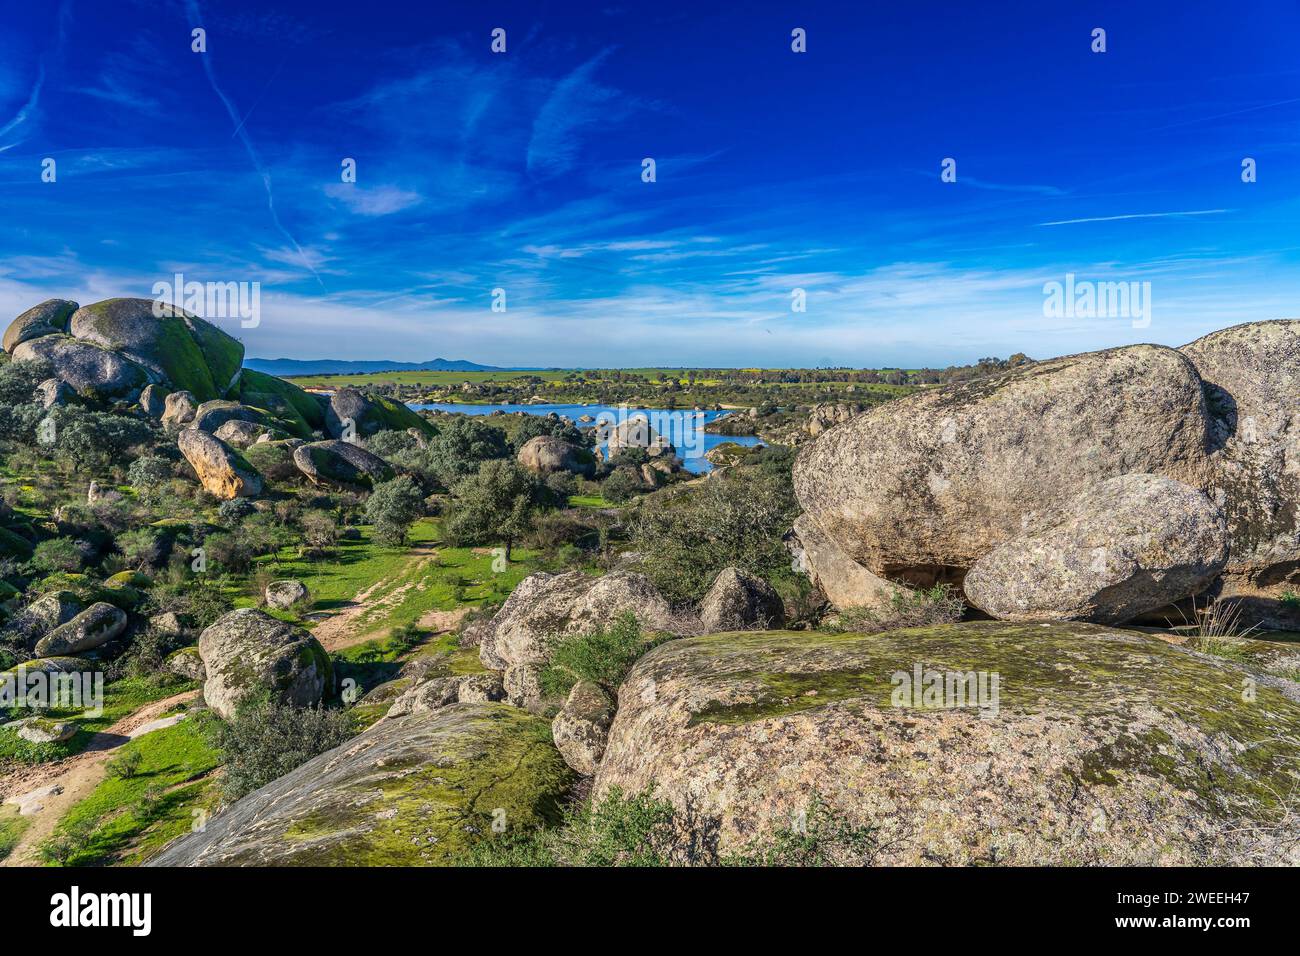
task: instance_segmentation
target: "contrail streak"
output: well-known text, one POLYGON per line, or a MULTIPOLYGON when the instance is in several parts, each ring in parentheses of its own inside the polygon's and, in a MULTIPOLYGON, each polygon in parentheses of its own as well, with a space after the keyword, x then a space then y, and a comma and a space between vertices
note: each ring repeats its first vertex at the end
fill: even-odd
MULTIPOLYGON (((223 104, 254 167, 262 180, 267 199, 268 210, 275 225, 281 233, 294 247, 306 268, 312 273, 324 291, 324 283, 297 241, 282 223, 275 208, 271 179, 241 121, 238 111, 216 81, 209 54, 201 53, 205 74, 211 87, 223 104)), ((200 26, 201 16, 197 0, 186 0, 187 11, 194 27, 200 26)))

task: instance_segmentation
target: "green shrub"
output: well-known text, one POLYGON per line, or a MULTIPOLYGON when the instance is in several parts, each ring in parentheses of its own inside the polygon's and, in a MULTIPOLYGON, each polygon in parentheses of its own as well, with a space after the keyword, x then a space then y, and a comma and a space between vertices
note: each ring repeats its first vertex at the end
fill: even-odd
POLYGON ((667 638, 648 638, 644 635, 634 614, 628 610, 617 617, 609 626, 586 633, 558 638, 552 642, 550 660, 543 669, 540 679, 542 689, 547 695, 564 696, 578 681, 591 681, 614 694, 637 659, 667 638))
POLYGON ((878 633, 907 628, 953 623, 961 619, 965 606, 960 596, 948 584, 939 584, 931 588, 912 590, 896 589, 892 594, 889 607, 885 609, 851 608, 840 612, 823 629, 834 632, 878 633))
POLYGON ((61 866, 86 849, 94 838, 95 830, 94 821, 86 819, 56 830, 54 834, 38 846, 37 853, 45 864, 61 866))
POLYGON ((39 572, 78 572, 84 564, 84 552, 75 540, 61 537, 43 541, 36 545, 29 563, 32 569, 39 572))
POLYGON ((793 867, 862 866, 873 864, 880 849, 877 827, 855 824, 830 809, 815 791, 806 812, 789 823, 747 843, 737 851, 719 854, 709 841, 683 840, 684 833, 708 833, 716 822, 681 813, 670 802, 655 797, 653 791, 627 796, 614 786, 600 803, 588 801, 566 812, 563 822, 556 828, 504 834, 477 844, 466 863, 471 866, 552 867, 646 867, 676 865, 701 866, 793 867))
POLYGON ((698 601, 721 571, 731 565, 773 582, 790 574, 790 561, 783 539, 799 511, 785 474, 766 475, 756 470, 753 474, 712 479, 687 493, 665 500, 650 499, 641 503, 631 526, 632 550, 643 554, 643 570, 670 602, 698 601))
POLYGON ((223 784, 223 796, 232 801, 286 774, 315 756, 341 744, 352 737, 355 731, 350 717, 345 711, 277 705, 262 699, 244 703, 228 723, 212 722, 212 745, 223 754, 226 768, 223 784))
POLYGON ((647 490, 644 486, 638 475, 633 469, 620 467, 615 469, 604 481, 601 486, 601 495, 607 501, 616 504, 625 502, 647 490))
POLYGON ((107 774, 115 779, 128 780, 136 776, 143 761, 143 756, 137 749, 122 754, 121 756, 108 762, 105 766, 107 774))
POLYGON ((567 812, 563 823, 555 829, 508 834, 480 842, 474 848, 467 863, 472 866, 538 866, 643 867, 668 865, 673 844, 675 811, 671 804, 647 793, 626 797, 616 786, 599 804, 585 803, 567 812))
POLYGON ((375 487, 366 504, 366 517, 373 524, 375 539, 382 544, 396 546, 405 543, 409 527, 423 512, 423 496, 418 485, 408 476, 403 475, 386 482, 382 482, 375 487))

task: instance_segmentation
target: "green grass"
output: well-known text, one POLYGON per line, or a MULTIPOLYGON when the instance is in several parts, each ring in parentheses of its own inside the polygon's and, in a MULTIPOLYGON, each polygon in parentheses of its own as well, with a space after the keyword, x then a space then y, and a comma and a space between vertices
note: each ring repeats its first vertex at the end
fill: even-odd
POLYGON ((614 504, 607 501, 600 495, 571 495, 568 499, 568 506, 576 508, 591 508, 602 509, 616 507, 614 504))
POLYGON ((216 803, 216 784, 206 776, 220 764, 220 756, 210 745, 197 720, 187 719, 173 726, 149 733, 121 747, 114 759, 137 753, 139 761, 135 774, 125 779, 109 775, 85 798, 72 807, 56 827, 56 836, 79 832, 90 834, 67 860, 67 865, 84 866, 120 864, 133 865, 143 861, 171 840, 190 830, 196 818, 194 811, 208 809, 216 803))
POLYGON ((395 371, 350 375, 311 375, 285 378, 301 387, 338 388, 348 386, 360 388, 365 386, 389 383, 414 385, 458 385, 464 382, 476 383, 513 381, 535 376, 547 381, 563 381, 567 371, 548 371, 534 372, 528 371, 508 372, 412 370, 408 371, 395 371))
POLYGON ((17 806, 10 804, 1 804, 0 809, 0 861, 5 860, 19 842, 23 833, 31 823, 30 819, 19 815, 17 806))
MULTIPOLYGON (((37 763, 59 759, 82 752, 96 732, 100 732, 145 705, 199 687, 197 682, 178 679, 174 682, 158 681, 142 678, 127 678, 105 685, 103 713, 95 717, 82 717, 83 711, 53 708, 42 714, 53 719, 73 719, 79 724, 79 731, 67 741, 56 744, 33 744, 21 739, 14 730, 0 730, 0 769, 8 762, 37 763)), ((23 715, 15 712, 13 720, 23 715)))
MULTIPOLYGON (((414 554, 411 547, 389 547, 373 542, 370 527, 362 527, 360 540, 340 542, 333 556, 322 560, 300 559, 292 548, 261 560, 274 566, 277 577, 303 580, 311 593, 311 604, 299 614, 343 610, 359 593, 371 589, 367 601, 371 609, 356 619, 362 634, 374 634, 378 639, 397 627, 416 624, 428 611, 453 609, 504 599, 521 579, 541 567, 537 552, 515 547, 509 567, 499 573, 493 570, 494 556, 489 549, 439 547, 440 535, 436 521, 419 521, 411 528, 411 546, 427 546, 414 554)), ((249 607, 257 602, 252 592, 235 596, 235 604, 249 607)), ((315 625, 311 620, 302 621, 307 628, 315 625)))

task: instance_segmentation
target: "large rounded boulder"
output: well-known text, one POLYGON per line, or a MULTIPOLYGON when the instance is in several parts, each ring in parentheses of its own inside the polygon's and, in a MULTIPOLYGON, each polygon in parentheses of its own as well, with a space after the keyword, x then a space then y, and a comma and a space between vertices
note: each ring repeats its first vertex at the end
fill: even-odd
POLYGON ((330 397, 324 412, 325 427, 332 438, 346 440, 369 436, 381 430, 405 430, 413 428, 426 437, 435 432, 428 422, 405 405, 383 396, 364 394, 353 388, 341 388, 330 397))
POLYGON ((56 377, 82 396, 95 400, 134 400, 150 381, 149 373, 141 366, 115 351, 62 334, 54 334, 28 340, 16 346, 12 354, 14 361, 42 361, 53 366, 56 377))
POLYGON ((621 613, 632 612, 645 630, 684 633, 682 620, 674 614, 668 603, 647 578, 635 573, 615 572, 595 578, 578 570, 556 574, 542 572, 531 575, 520 582, 492 620, 480 644, 480 659, 486 667, 498 670, 521 664, 541 664, 549 660, 550 639, 558 635, 579 634, 609 626, 621 613))
POLYGON ((639 659, 620 688, 617 711, 595 780, 594 796, 650 791, 674 804, 691 830, 679 840, 683 853, 749 854, 796 830, 831 836, 852 827, 863 840, 835 848, 859 863, 914 865, 1005 865, 1300 863, 1286 795, 1293 791, 1300 752, 1300 686, 1241 664, 1185 650, 1148 635, 1076 622, 1017 624, 983 621, 870 635, 769 632, 720 634, 668 642, 639 659))
POLYGON ((1229 592, 1300 590, 1300 319, 1243 324, 1209 334, 1179 349, 1197 367, 1205 384, 1207 405, 1212 421, 1211 439, 1214 492, 1224 504, 1231 540, 1231 556, 1225 573, 1229 592))
POLYGON ((808 514, 795 518, 792 530, 787 534, 785 543, 793 558, 792 567, 809 576, 813 584, 834 607, 841 610, 852 608, 884 609, 890 606, 896 594, 905 589, 878 576, 848 556, 840 546, 821 530, 808 514))
POLYGON ((244 607, 224 615, 202 632, 198 642, 198 649, 206 674, 203 691, 205 701, 212 710, 224 719, 230 719, 243 701, 266 694, 273 703, 300 706, 315 706, 333 686, 332 669, 329 657, 316 639, 307 631, 282 622, 259 610, 244 607))
POLYGON ((974 561, 1010 536, 1049 523, 1081 490, 1126 472, 1158 474, 1204 489, 1208 476, 1206 441, 1207 423, 1199 375, 1187 357, 1170 348, 1141 345, 1055 359, 916 394, 873 408, 829 429, 802 450, 793 469, 796 494, 806 513, 849 557, 880 576, 921 584, 960 577, 974 561))
POLYGON ((517 457, 519 464, 531 471, 542 474, 548 474, 560 472, 581 473, 588 473, 594 468, 594 460, 590 453, 559 437, 546 435, 532 437, 520 448, 517 457))
POLYGON ((784 622, 784 606, 781 598, 769 583, 738 568, 730 567, 720 572, 708 591, 700 601, 698 612, 705 630, 710 632, 756 628, 761 629, 780 627, 784 622))
POLYGON ((103 602, 97 602, 68 621, 55 627, 36 643, 35 652, 38 657, 54 657, 78 655, 95 649, 120 635, 126 628, 128 621, 126 614, 116 606, 103 602))
POLYGON ((239 400, 246 405, 267 410, 297 437, 310 438, 313 430, 324 428, 324 405, 318 398, 295 385, 273 376, 250 369, 244 369, 241 373, 239 385, 239 400))
POLYGON ((262 479, 255 469, 236 451, 214 436, 194 428, 186 428, 178 434, 177 445, 185 459, 194 469, 205 490, 221 500, 255 496, 262 491, 262 479))
POLYGON ((3 335, 3 348, 5 352, 12 354, 17 346, 29 340, 66 331, 69 318, 80 306, 75 302, 59 299, 50 299, 25 311, 10 323, 3 335))
POLYGON ((395 473, 389 464, 374 454, 347 441, 327 440, 301 445, 293 450, 293 461, 299 471, 313 483, 344 488, 368 489, 379 483, 393 479, 395 473))
POLYGON ((154 866, 439 866, 463 864, 477 842, 495 839, 494 820, 504 820, 510 834, 557 823, 574 777, 547 738, 545 721, 503 703, 459 703, 378 722, 353 740, 319 756, 231 805, 199 831, 176 840, 149 863, 154 866))
POLYGON ((156 307, 154 300, 138 298, 115 298, 83 306, 70 317, 69 330, 74 338, 114 351, 149 371, 151 379, 178 390, 188 390, 201 401, 223 396, 235 382, 242 364, 244 349, 240 342, 207 321, 164 304, 156 307))
POLYGON ((1101 623, 1118 623, 1202 592, 1211 584, 1228 559, 1227 531, 1222 511, 1203 493, 1174 480, 1151 475, 1127 475, 1103 481, 1071 502, 1060 524, 1046 531, 1018 536, 1000 544, 973 564, 964 581, 965 594, 973 605, 1001 620, 1085 620, 1101 623))

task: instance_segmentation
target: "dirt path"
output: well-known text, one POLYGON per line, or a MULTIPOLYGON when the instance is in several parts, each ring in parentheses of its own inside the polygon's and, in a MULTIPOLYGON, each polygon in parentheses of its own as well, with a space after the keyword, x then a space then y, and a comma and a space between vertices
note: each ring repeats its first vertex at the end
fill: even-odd
POLYGON ((173 719, 160 719, 161 715, 175 706, 195 699, 200 691, 192 690, 145 705, 92 737, 86 751, 56 762, 18 768, 0 777, 0 799, 18 805, 22 814, 32 820, 16 846, 0 866, 39 866, 38 846, 52 834, 58 822, 71 807, 90 793, 106 775, 105 766, 115 749, 134 738, 177 722, 173 719))
MULTIPOLYGON (((334 652, 385 636, 386 630, 367 627, 367 621, 380 616, 403 601, 411 589, 421 587, 417 578, 388 589, 398 574, 375 582, 357 593, 337 612, 319 621, 311 631, 327 652, 334 652)), ((448 630, 457 625, 469 608, 450 611, 429 611, 417 622, 420 627, 440 631, 448 630)), ((420 566, 436 559, 437 551, 432 542, 420 542, 408 552, 409 561, 417 563, 413 573, 417 574, 420 566)), ((407 568, 398 575, 411 573, 407 568)))

